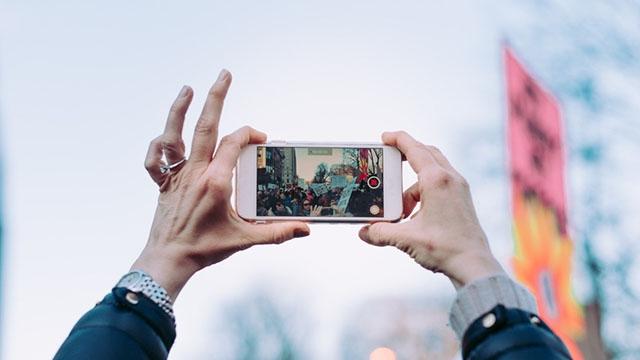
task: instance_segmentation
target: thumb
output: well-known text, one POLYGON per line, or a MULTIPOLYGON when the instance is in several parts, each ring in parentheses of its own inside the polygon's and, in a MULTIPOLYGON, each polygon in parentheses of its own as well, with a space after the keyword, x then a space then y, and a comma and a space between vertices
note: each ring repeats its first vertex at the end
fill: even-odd
POLYGON ((275 222, 277 223, 251 225, 254 229, 254 234, 255 244, 279 244, 294 238, 306 237, 310 234, 310 230, 307 224, 302 222, 275 222))
POLYGON ((372 245, 378 246, 382 246, 395 245, 396 243, 397 235, 399 232, 398 226, 401 224, 395 224, 383 222, 375 223, 374 224, 365 226, 359 230, 359 237, 366 242, 372 245))

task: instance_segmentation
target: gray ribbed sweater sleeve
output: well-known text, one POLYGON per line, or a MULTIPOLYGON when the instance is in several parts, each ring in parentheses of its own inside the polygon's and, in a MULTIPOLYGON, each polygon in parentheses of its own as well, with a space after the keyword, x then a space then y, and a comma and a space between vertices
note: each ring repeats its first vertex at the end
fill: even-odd
POLYGON ((498 304, 502 304, 506 307, 511 308, 518 308, 533 313, 537 313, 537 309, 535 300, 532 294, 526 289, 514 281, 505 274, 491 276, 477 280, 465 286, 458 290, 456 298, 451 309, 449 319, 450 325, 460 340, 468 326, 481 315, 489 311, 498 304))

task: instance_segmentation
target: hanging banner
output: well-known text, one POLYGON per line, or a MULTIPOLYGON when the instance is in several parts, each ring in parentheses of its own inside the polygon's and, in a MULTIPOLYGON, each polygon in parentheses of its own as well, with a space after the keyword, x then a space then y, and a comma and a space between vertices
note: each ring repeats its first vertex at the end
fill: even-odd
POLYGON ((508 145, 512 194, 513 228, 515 251, 512 263, 515 277, 531 290, 535 296, 541 316, 568 347, 574 359, 584 359, 576 343, 585 335, 585 323, 582 309, 572 294, 571 287, 573 244, 567 230, 567 215, 564 179, 564 142, 560 111, 557 101, 537 83, 516 58, 510 49, 504 49, 505 58, 508 105, 508 145))

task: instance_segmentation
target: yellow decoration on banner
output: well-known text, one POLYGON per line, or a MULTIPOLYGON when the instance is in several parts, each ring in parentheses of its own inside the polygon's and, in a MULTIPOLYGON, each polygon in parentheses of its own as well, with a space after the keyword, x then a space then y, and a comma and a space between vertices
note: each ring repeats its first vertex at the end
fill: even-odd
POLYGON ((516 278, 531 290, 536 297, 541 317, 554 330, 567 346, 573 356, 577 359, 583 359, 574 340, 583 336, 585 332, 585 323, 581 307, 571 292, 571 262, 573 251, 573 246, 571 240, 560 232, 557 217, 554 211, 547 207, 534 195, 526 195, 519 193, 515 193, 513 203, 514 209, 514 225, 515 253, 512 264, 516 278))

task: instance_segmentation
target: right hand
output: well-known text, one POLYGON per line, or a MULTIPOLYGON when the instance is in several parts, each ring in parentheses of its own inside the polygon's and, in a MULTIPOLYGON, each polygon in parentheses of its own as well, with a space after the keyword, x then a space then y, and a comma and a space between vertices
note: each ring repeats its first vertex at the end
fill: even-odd
POLYGON ((163 135, 151 142, 145 165, 152 178, 160 187, 158 204, 147 244, 132 267, 146 272, 165 288, 173 300, 194 273, 206 267, 219 262, 239 251, 261 244, 278 244, 291 239, 309 235, 309 227, 301 221, 280 222, 269 224, 252 224, 239 217, 231 203, 233 172, 242 148, 251 143, 262 143, 266 141, 266 134, 245 126, 218 141, 218 128, 224 101, 231 82, 231 74, 223 69, 209 92, 194 132, 191 151, 186 162, 167 173, 161 173, 163 152, 170 164, 185 158, 185 147, 182 138, 182 130, 187 110, 193 97, 191 88, 185 87, 172 106, 163 135))
POLYGON ((409 163, 418 176, 418 181, 403 193, 403 213, 405 217, 410 215, 419 202, 421 208, 407 221, 399 223, 377 223, 363 227, 359 233, 360 238, 370 244, 378 246, 394 246, 411 256, 418 264, 431 271, 444 273, 452 282, 457 289, 479 278, 505 272, 491 252, 486 236, 479 223, 472 201, 468 183, 451 165, 441 152, 435 147, 422 144, 403 131, 383 133, 382 140, 387 145, 397 147, 406 157, 409 163))

